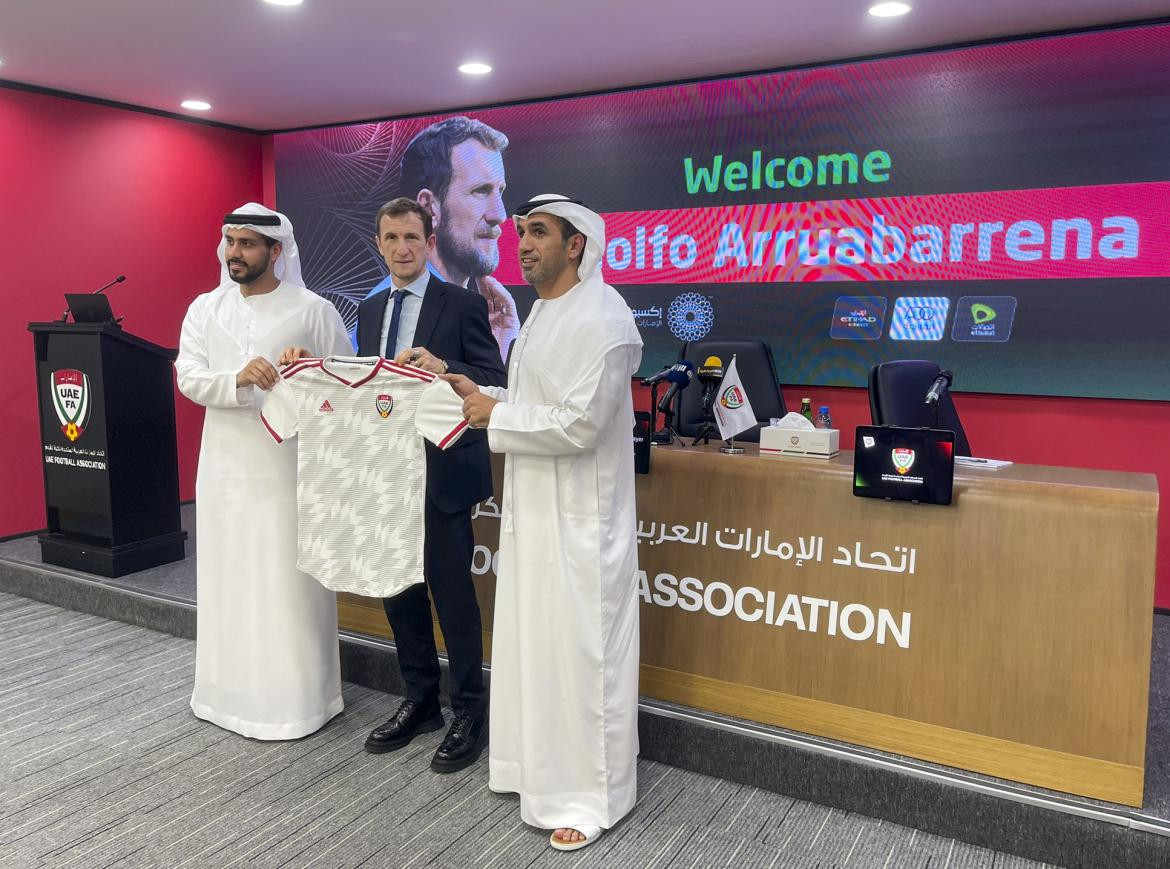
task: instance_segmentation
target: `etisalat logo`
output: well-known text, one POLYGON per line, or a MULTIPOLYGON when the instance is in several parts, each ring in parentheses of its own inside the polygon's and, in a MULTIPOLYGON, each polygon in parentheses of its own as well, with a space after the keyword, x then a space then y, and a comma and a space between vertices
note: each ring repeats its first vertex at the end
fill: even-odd
POLYGON ((1010 339, 1014 317, 1018 303, 1016 298, 1011 296, 966 296, 959 299, 956 309, 956 317, 952 332, 952 340, 971 342, 1005 342, 1010 339))
POLYGON ((908 448, 896 448, 892 450, 892 460, 898 473, 903 475, 907 473, 914 463, 915 459, 915 451, 908 448))
POLYGON ((60 423, 61 430, 71 443, 76 441, 83 435, 89 420, 91 407, 90 394, 90 382, 87 375, 77 369, 62 369, 51 373, 51 392, 53 406, 60 423))
POLYGON ((725 408, 731 410, 735 410, 743 406, 744 402, 743 394, 738 385, 731 385, 722 394, 720 398, 720 404, 725 408))

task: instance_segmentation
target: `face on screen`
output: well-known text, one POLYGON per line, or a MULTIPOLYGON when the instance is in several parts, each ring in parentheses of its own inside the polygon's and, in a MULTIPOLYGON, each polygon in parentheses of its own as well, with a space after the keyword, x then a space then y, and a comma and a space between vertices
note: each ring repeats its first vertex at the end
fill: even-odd
POLYGON ((446 264, 461 273, 472 276, 490 275, 497 268, 499 259, 498 242, 501 232, 500 225, 507 217, 502 195, 506 187, 502 153, 485 146, 477 140, 470 139, 454 147, 451 154, 452 178, 445 196, 440 204, 436 229, 439 255, 446 264))
POLYGON ((416 214, 410 212, 399 215, 383 215, 380 220, 377 244, 388 268, 399 286, 410 283, 421 275, 426 269, 427 258, 434 245, 434 236, 426 237, 422 219, 416 214))

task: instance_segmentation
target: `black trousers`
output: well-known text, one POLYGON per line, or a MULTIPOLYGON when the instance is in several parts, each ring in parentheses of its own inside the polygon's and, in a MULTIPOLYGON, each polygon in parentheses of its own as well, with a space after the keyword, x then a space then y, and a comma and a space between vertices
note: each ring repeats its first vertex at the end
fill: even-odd
POLYGON ((440 670, 433 630, 430 602, 433 598, 449 659, 452 705, 456 713, 466 710, 476 716, 485 715, 487 701, 482 672, 483 657, 481 616, 470 572, 474 546, 470 508, 454 513, 444 513, 435 508, 428 497, 425 509, 424 584, 417 584, 396 596, 382 600, 396 642, 400 670, 407 689, 407 698, 422 703, 439 700, 440 670))

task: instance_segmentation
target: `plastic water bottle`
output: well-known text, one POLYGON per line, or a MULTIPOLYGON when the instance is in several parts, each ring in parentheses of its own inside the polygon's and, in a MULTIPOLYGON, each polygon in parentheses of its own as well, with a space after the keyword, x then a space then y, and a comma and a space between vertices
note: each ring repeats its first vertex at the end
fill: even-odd
POLYGON ((829 406, 821 406, 817 417, 814 424, 818 429, 832 429, 833 427, 829 406))
POLYGON ((800 413, 803 416, 815 425, 815 421, 813 415, 811 405, 811 399, 807 397, 802 399, 800 413))

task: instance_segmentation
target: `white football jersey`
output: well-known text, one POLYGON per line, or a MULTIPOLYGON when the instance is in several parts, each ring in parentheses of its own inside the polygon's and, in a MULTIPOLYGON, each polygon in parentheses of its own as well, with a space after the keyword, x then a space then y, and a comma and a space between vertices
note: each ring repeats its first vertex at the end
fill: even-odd
POLYGON ((277 442, 298 435, 298 567, 332 590, 388 598, 423 580, 423 558, 426 463, 422 437, 444 450, 456 442, 466 428, 461 400, 449 383, 424 370, 376 357, 333 357, 302 359, 283 370, 282 378, 265 398, 260 419, 277 442))

